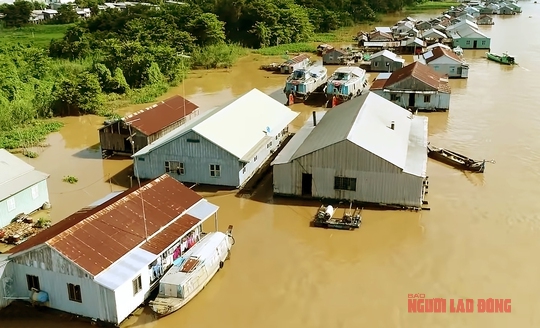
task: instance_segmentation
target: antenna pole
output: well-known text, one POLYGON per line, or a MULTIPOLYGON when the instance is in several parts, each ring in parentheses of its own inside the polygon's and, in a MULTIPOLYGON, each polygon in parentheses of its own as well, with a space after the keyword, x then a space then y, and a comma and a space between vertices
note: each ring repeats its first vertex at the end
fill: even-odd
MULTIPOLYGON (((141 185, 139 176, 137 168, 137 162, 138 161, 134 160, 134 172, 136 176, 138 184, 139 190, 140 200, 141 198, 142 213, 144 226, 145 236, 145 240, 148 241, 148 233, 146 220, 145 211, 145 206, 143 196, 143 192, 141 189, 141 185)), ((131 123, 127 123, 129 130, 130 136, 129 136, 131 147, 132 145, 132 155, 134 155, 134 145, 133 136, 131 128, 131 123)))

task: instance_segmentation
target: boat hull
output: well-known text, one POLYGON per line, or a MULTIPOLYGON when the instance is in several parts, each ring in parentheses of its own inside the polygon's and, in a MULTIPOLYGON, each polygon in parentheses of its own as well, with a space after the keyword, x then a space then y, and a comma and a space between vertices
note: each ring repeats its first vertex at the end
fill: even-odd
POLYGON ((512 60, 508 59, 508 57, 505 57, 494 54, 487 52, 486 55, 487 59, 497 62, 504 65, 513 65, 516 63, 512 60))
POLYGON ((218 267, 210 273, 207 278, 200 286, 196 288, 194 292, 187 297, 182 299, 178 298, 170 297, 156 297, 156 299, 149 304, 154 313, 159 317, 163 317, 171 314, 179 310, 200 293, 215 275, 219 271, 219 267, 218 267))
POLYGON ((485 169, 485 161, 475 161, 470 159, 465 156, 452 152, 442 149, 434 148, 428 148, 428 157, 450 166, 461 170, 475 172, 479 173, 483 173, 485 169))

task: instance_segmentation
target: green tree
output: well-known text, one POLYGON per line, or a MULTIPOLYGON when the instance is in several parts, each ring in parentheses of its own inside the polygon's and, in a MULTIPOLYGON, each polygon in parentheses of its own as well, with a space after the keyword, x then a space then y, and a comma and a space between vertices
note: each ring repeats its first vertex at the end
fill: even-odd
POLYGON ((58 14, 54 16, 53 21, 57 24, 70 24, 75 22, 79 20, 79 16, 72 5, 62 5, 58 10, 58 14))
POLYGON ((216 15, 209 13, 204 13, 201 15, 196 16, 193 20, 188 23, 187 28, 190 34, 194 36, 197 41, 197 44, 201 46, 206 46, 225 42, 225 26, 224 22, 220 21, 216 15))
POLYGON ((30 15, 35 6, 31 2, 25 1, 16 1, 12 4, 6 4, 0 7, 0 12, 2 12, 5 16, 3 20, 6 27, 21 27, 29 24, 30 15))

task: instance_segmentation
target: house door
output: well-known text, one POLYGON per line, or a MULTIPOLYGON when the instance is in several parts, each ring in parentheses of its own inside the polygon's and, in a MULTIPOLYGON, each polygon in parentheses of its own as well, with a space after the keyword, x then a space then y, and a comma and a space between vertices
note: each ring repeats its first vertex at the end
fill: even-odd
POLYGON ((302 196, 311 196, 312 194, 312 174, 308 174, 304 173, 302 175, 302 196))
POLYGON ((477 47, 477 40, 474 40, 473 43, 473 49, 476 49, 477 47))
POLYGON ((131 141, 129 137, 128 137, 124 139, 124 149, 125 147, 124 151, 127 152, 132 153, 132 148, 131 141))
POLYGON ((408 106, 411 107, 415 107, 415 95, 414 93, 410 93, 409 96, 408 106))

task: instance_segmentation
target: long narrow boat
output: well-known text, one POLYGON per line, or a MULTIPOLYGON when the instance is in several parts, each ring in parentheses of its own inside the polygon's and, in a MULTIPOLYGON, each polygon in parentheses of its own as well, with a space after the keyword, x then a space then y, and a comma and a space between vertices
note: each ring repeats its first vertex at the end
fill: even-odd
POLYGON ((428 156, 433 159, 454 167, 460 169, 474 172, 483 173, 485 169, 486 160, 478 161, 472 159, 465 156, 446 149, 435 147, 428 143, 428 156))
POLYGON ((228 258, 230 250, 235 241, 232 235, 232 226, 229 226, 227 233, 217 232, 211 232, 206 235, 194 246, 182 256, 176 260, 173 265, 161 279, 159 285, 159 293, 155 300, 150 301, 149 305, 158 316, 166 316, 180 309, 198 294, 210 281, 214 276, 224 265, 225 260, 228 258))
POLYGON ((486 52, 486 57, 490 60, 503 64, 508 65, 514 65, 516 64, 515 59, 514 57, 509 55, 506 52, 501 55, 496 54, 488 52, 486 52))

